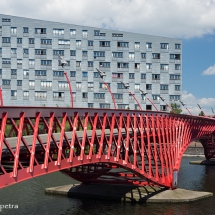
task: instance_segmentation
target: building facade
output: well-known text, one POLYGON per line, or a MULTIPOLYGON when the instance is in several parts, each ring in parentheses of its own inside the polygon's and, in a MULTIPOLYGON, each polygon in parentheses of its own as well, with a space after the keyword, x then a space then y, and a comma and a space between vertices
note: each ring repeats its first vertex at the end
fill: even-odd
POLYGON ((4 105, 47 106, 57 106, 62 107, 71 106, 70 94, 68 84, 64 74, 64 69, 69 76, 73 92, 74 103, 74 107, 114 108, 113 102, 110 94, 106 88, 96 69, 97 68, 106 74, 104 81, 108 83, 114 95, 118 108, 123 108, 138 109, 136 102, 124 87, 121 81, 130 85, 129 90, 133 93, 140 103, 143 110, 155 110, 151 103, 144 97, 149 97, 159 110, 165 111, 167 108, 164 102, 160 100, 159 96, 165 97, 165 102, 169 103, 180 100, 182 89, 182 41, 179 39, 147 35, 97 28, 68 24, 4 15, 0 15, 0 85, 2 89, 4 105), (58 58, 58 53, 69 63, 63 68, 60 66, 58 58), (146 96, 140 94, 139 88, 148 93, 146 96))

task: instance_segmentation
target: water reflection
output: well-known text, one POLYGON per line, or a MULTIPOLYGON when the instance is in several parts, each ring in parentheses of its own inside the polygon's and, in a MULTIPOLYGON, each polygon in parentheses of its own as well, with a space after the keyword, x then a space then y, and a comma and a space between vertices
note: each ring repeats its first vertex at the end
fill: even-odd
MULTIPOLYGON (((46 195, 44 191, 46 187, 60 186, 65 184, 76 183, 66 176, 58 172, 57 172, 17 184, 0 190, 0 204, 18 204, 19 208, 17 209, 3 209, 3 214, 60 214, 67 215, 71 214, 76 215, 102 215, 100 214, 109 215, 117 215, 121 214, 126 215, 139 215, 143 214, 168 215, 200 215, 205 214, 209 215, 215 214, 215 197, 212 197, 194 202, 190 203, 166 204, 141 204, 119 203, 95 200, 91 199, 72 199, 61 196, 50 195, 46 195)), ((190 165, 188 161, 201 159, 202 158, 184 157, 182 160, 178 183, 179 187, 193 190, 215 192, 215 167, 211 166, 190 165)))

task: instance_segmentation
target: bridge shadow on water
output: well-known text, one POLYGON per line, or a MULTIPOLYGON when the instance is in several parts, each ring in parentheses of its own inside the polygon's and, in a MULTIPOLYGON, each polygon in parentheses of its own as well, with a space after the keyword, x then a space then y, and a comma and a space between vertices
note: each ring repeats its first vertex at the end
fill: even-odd
POLYGON ((88 185, 86 184, 82 184, 77 186, 72 186, 69 190, 67 196, 71 198, 72 197, 97 199, 101 200, 116 201, 121 202, 142 203, 147 202, 148 199, 168 189, 164 187, 154 186, 145 186, 123 185, 101 184, 92 184, 88 185))

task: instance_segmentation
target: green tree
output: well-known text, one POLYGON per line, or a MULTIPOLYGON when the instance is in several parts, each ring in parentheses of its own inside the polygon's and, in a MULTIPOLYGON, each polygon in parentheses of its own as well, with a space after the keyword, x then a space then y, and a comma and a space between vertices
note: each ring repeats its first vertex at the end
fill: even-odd
POLYGON ((199 114, 199 116, 204 116, 204 114, 202 110, 199 114))
MULTIPOLYGON (((180 114, 182 111, 183 110, 179 108, 181 107, 179 106, 175 103, 171 103, 171 106, 174 111, 176 114, 180 114)), ((173 113, 171 110, 170 113, 173 113)))

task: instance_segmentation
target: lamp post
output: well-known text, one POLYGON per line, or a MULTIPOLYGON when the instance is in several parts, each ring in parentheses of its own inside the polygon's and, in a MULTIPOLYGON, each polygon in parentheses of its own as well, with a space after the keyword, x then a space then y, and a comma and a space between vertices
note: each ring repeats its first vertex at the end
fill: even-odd
POLYGON ((206 115, 202 109, 202 107, 198 104, 197 104, 204 116, 206 116, 206 115))
POLYGON ((212 110, 213 115, 214 113, 214 112, 213 108, 211 108, 212 110))
MULTIPOLYGON (((153 102, 147 97, 147 99, 153 106, 156 110, 157 111, 159 111, 153 102)), ((139 89, 142 95, 146 96, 147 93, 148 95, 148 93, 140 89, 139 89)))
POLYGON ((162 101, 166 104, 173 113, 175 113, 175 112, 171 106, 167 103, 165 103, 165 98, 164 98, 160 96, 159 96, 162 101))
MULTIPOLYGON (((72 89, 71 83, 68 76, 67 72, 64 70, 64 74, 66 78, 67 82, 69 86, 70 93, 71 103, 71 107, 73 108, 74 107, 74 103, 72 89)), ((58 54, 58 59, 59 57, 60 64, 62 67, 63 69, 64 67, 64 66, 68 64, 66 60, 62 58, 63 57, 59 55, 59 52, 58 54)))
MULTIPOLYGON (((179 101, 182 105, 183 106, 187 105, 186 104, 180 100, 179 101)), ((192 114, 187 107, 185 107, 187 111, 188 111, 191 116, 192 114)))
POLYGON ((0 86, 0 106, 4 106, 3 101, 2 88, 0 86))
POLYGON ((138 105, 140 109, 141 111, 142 109, 140 104, 132 92, 129 91, 129 84, 127 84, 123 82, 121 82, 126 90, 128 91, 131 96, 132 94, 133 99, 134 98, 138 105))
POLYGON ((115 99, 113 94, 107 82, 105 82, 103 78, 105 78, 103 77, 107 75, 106 74, 102 72, 98 69, 96 67, 96 69, 98 72, 103 81, 103 82, 106 86, 110 94, 111 94, 112 100, 114 104, 114 108, 117 109, 115 99))

